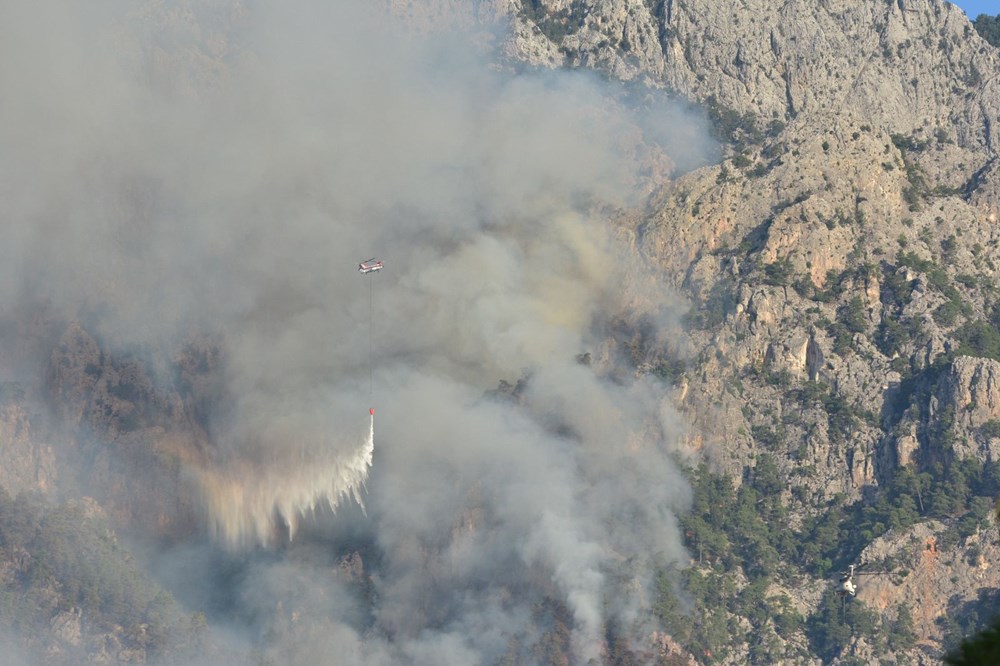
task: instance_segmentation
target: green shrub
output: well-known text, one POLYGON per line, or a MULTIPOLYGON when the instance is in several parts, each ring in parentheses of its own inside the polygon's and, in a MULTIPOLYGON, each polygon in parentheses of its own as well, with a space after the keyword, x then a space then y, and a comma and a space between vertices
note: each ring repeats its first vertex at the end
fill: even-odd
POLYGON ((765 284, 776 286, 788 286, 793 272, 792 264, 790 258, 786 256, 774 262, 764 265, 764 280, 765 284))
POLYGON ((980 319, 975 321, 967 321, 955 331, 954 336, 958 343, 955 354, 959 355, 988 358, 1000 361, 1000 333, 990 322, 980 319))
POLYGON ((1000 15, 996 16, 991 16, 984 14, 980 14, 973 22, 973 26, 978 34, 989 43, 995 47, 1000 47, 1000 15))
POLYGON ((979 436, 989 439, 1000 437, 1000 420, 992 419, 979 426, 979 436))

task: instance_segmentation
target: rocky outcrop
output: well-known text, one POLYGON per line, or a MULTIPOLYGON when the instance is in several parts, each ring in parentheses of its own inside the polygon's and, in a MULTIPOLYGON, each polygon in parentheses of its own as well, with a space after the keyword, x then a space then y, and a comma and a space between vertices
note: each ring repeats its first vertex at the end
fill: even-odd
POLYGON ((50 622, 50 628, 53 636, 62 642, 72 646, 76 646, 80 645, 82 638, 81 620, 82 618, 82 609, 75 607, 68 610, 60 612, 54 616, 50 622))
POLYGON ((957 357, 941 381, 935 398, 940 418, 946 419, 946 425, 955 455, 961 458, 975 458, 983 462, 1000 462, 1000 362, 991 359, 964 357, 957 357))
POLYGON ((63 333, 56 347, 51 353, 49 379, 47 383, 53 403, 59 406, 61 419, 71 425, 80 424, 87 409, 91 394, 103 370, 104 358, 96 341, 87 333, 79 322, 74 322, 63 333))
POLYGON ((0 404, 0 481, 0 486, 13 496, 27 490, 52 491, 58 477, 56 465, 56 456, 53 446, 43 441, 34 430, 29 416, 20 400, 9 400, 4 404, 0 404))
POLYGON ((848 118, 897 131, 926 126, 948 126, 960 121, 959 144, 979 148, 994 144, 989 118, 997 116, 998 100, 996 54, 972 29, 962 10, 942 0, 909 0, 905 2, 853 2, 830 0, 818 4, 801 0, 779 4, 754 0, 739 5, 671 0, 654 4, 638 0, 600 0, 583 4, 560 2, 521 3, 514 24, 530 24, 538 29, 533 39, 514 38, 521 46, 514 53, 533 64, 552 65, 552 54, 538 45, 551 43, 563 56, 559 64, 603 70, 622 80, 642 79, 700 101, 710 98, 740 113, 750 112, 769 123, 773 117, 786 121, 819 116, 848 118))
POLYGON ((882 613, 905 602, 911 614, 917 635, 930 640, 940 641, 943 637, 940 619, 964 604, 974 602, 983 591, 994 590, 1000 586, 1000 549, 998 545, 996 528, 976 532, 955 544, 945 545, 945 541, 955 537, 948 534, 948 527, 939 521, 929 521, 900 532, 891 532, 874 540, 861 554, 861 563, 871 563, 868 569, 875 571, 891 570, 891 574, 866 576, 858 585, 858 598, 882 613), (898 567, 886 569, 885 562, 898 562, 898 567))

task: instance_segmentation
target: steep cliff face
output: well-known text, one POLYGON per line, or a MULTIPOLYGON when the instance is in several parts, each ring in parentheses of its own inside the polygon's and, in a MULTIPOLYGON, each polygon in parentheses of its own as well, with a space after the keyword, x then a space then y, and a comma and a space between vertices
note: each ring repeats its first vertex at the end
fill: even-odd
POLYGON ((54 449, 34 432, 31 419, 25 409, 23 398, 19 395, 9 395, 19 393, 20 389, 15 386, 8 386, 4 391, 8 394, 4 399, 4 405, 0 407, 0 458, 3 462, 0 472, 0 486, 15 494, 27 490, 37 490, 43 492, 52 490, 58 478, 54 449))
MULTIPOLYGON (((997 445, 995 314, 998 267, 991 255, 1000 242, 995 131, 1000 112, 998 51, 980 38, 959 8, 931 0, 880 2, 701 3, 666 0, 660 2, 524 3, 515 20, 517 53, 539 65, 596 67, 617 78, 660 86, 704 105, 728 151, 721 163, 682 175, 655 193, 648 216, 635 226, 635 249, 660 267, 674 287, 690 298, 689 335, 694 351, 684 358, 673 399, 689 420, 688 444, 738 483, 753 482, 757 465, 766 459, 793 490, 783 502, 796 520, 810 521, 831 507, 902 501, 896 491, 908 474, 926 475, 931 486, 906 492, 916 508, 916 528, 900 527, 899 543, 920 542, 911 553, 900 544, 894 552, 907 562, 898 569, 909 584, 880 580, 861 599, 889 617, 921 587, 920 608, 912 608, 918 647, 909 657, 922 660, 941 651, 947 615, 993 587, 996 558, 969 531, 995 489, 990 481, 952 507, 942 496, 993 473, 997 445), (923 542, 962 523, 962 539, 937 538, 932 562, 971 563, 968 574, 929 566, 923 542), (937 509, 923 492, 938 492, 937 509)), ((880 527, 845 521, 838 565, 860 557, 866 541, 854 541, 857 529, 877 538, 880 527)), ((856 636, 853 647, 823 655, 878 659, 872 640, 856 636)), ((807 612, 822 616, 816 598, 807 612)), ((649 359, 664 351, 647 349, 649 359)))
MULTIPOLYGON (((625 80, 638 78, 706 104, 732 153, 722 164, 697 170, 665 186, 652 206, 654 212, 638 226, 637 247, 697 303, 726 300, 722 321, 693 337, 703 340, 706 386, 714 401, 726 401, 718 356, 741 371, 756 367, 813 380, 821 379, 846 390, 857 404, 878 405, 899 371, 889 364, 902 351, 924 366, 947 346, 947 328, 932 322, 910 349, 876 348, 875 333, 899 322, 918 322, 958 301, 952 291, 928 286, 928 270, 943 259, 951 277, 962 276, 960 299, 981 314, 990 305, 972 282, 995 277, 983 252, 997 243, 995 192, 989 181, 995 156, 992 118, 1000 116, 1000 99, 996 91, 997 51, 978 36, 960 10, 945 2, 747 3, 739 7, 672 0, 663 2, 526 3, 514 23, 536 25, 534 43, 554 43, 563 56, 560 65, 597 67, 625 80), (832 335, 829 324, 853 297, 862 299, 849 333, 863 354, 844 353, 845 334, 832 335), (893 304, 890 282, 916 282, 907 298, 893 304), (901 252, 912 253, 910 262, 898 260, 901 252)), ((843 491, 854 485, 847 477, 871 482, 871 464, 842 471, 843 491)), ((870 456, 879 437, 877 429, 856 439, 858 450, 870 456)))
POLYGON ((957 617, 985 599, 991 598, 1000 586, 1000 573, 995 565, 999 552, 995 528, 963 537, 961 544, 948 543, 954 536, 942 522, 931 520, 899 533, 891 532, 874 540, 861 554, 861 561, 876 563, 868 568, 877 572, 881 564, 889 560, 903 565, 895 572, 888 574, 877 573, 858 578, 858 598, 879 612, 897 613, 904 604, 913 621, 913 628, 919 642, 933 654, 948 628, 941 618, 957 617))
POLYGON ((1000 363, 992 359, 958 357, 940 382, 934 405, 948 411, 949 439, 955 456, 964 459, 976 459, 982 462, 994 462, 1000 458, 1000 386, 997 382, 1000 377, 1000 363))
POLYGON ((794 1, 779 4, 752 0, 738 5, 687 0, 567 2, 523 2, 514 24, 531 26, 533 48, 521 56, 534 61, 546 41, 563 56, 546 62, 601 69, 622 80, 645 79, 696 100, 716 99, 718 103, 741 113, 752 112, 767 122, 839 117, 899 131, 961 123, 960 145, 982 149, 993 145, 991 114, 997 104, 996 53, 975 32, 962 10, 939 0, 909 0, 902 2, 794 1))

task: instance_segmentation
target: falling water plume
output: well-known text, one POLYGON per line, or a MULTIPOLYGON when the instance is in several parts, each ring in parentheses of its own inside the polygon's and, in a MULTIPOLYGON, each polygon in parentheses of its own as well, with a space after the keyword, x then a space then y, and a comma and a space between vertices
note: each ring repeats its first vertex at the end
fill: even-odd
POLYGON ((331 510, 336 510, 344 501, 352 499, 364 508, 362 493, 372 464, 374 447, 374 415, 371 415, 369 431, 363 443, 353 450, 345 452, 334 446, 311 447, 285 459, 251 462, 244 459, 231 461, 225 465, 197 468, 195 476, 204 499, 209 521, 218 539, 232 547, 253 544, 267 545, 277 538, 281 529, 286 527, 289 540, 294 538, 300 518, 313 512, 325 501, 331 510))

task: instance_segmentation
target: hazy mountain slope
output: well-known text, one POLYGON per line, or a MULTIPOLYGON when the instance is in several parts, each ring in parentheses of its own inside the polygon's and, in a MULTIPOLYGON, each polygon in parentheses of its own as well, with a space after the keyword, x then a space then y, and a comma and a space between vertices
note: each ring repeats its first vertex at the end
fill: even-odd
MULTIPOLYGON (((629 376, 610 355, 589 366, 578 358, 627 315, 623 252, 606 223, 609 213, 635 205, 649 185, 643 171, 659 151, 636 138, 648 131, 700 133, 690 114, 662 99, 654 105, 666 118, 645 117, 615 98, 614 86, 594 75, 496 68, 464 33, 427 36, 361 2, 272 7, 180 1, 89 12, 62 3, 69 19, 54 26, 43 7, 19 6, 17 20, 0 28, 12 103, 1 108, 6 233, 2 250, 3 381, 18 383, 56 453, 58 483, 49 487, 52 502, 85 494, 96 499, 148 567, 189 610, 205 612, 213 640, 235 643, 233 661, 254 650, 279 663, 309 663, 335 652, 351 663, 465 664, 551 653, 553 658, 600 658, 609 643, 646 642, 657 565, 685 560, 676 517, 689 501, 688 487, 673 459, 678 423, 655 378, 629 376), (392 270, 362 277, 356 263, 375 251, 392 270), (39 320, 37 343, 24 340, 25 319, 39 320)), ((658 320, 677 322, 676 300, 663 295, 658 320)), ((15 643, 52 629, 17 626, 15 643)), ((92 597, 66 602, 87 616, 92 597)))

